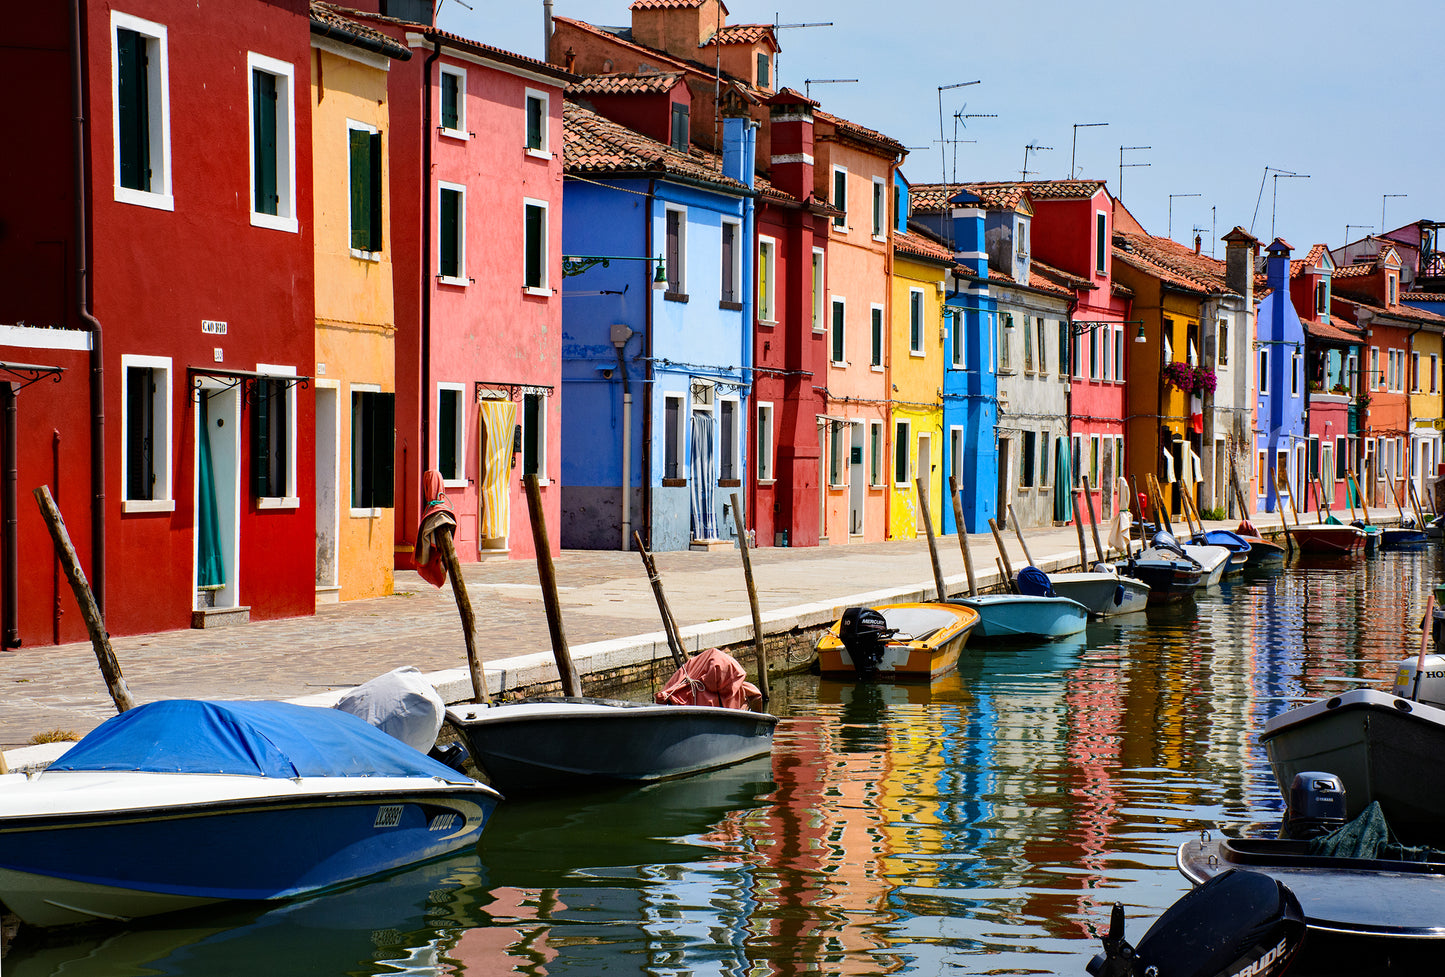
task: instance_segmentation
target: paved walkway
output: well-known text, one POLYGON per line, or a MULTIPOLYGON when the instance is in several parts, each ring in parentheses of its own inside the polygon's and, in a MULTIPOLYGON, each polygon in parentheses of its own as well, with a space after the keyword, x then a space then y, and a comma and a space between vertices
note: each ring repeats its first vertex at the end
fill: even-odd
MULTIPOLYGON (((452 702, 468 695, 465 648, 450 587, 435 590, 412 572, 398 572, 394 596, 321 606, 313 616, 209 630, 185 630, 114 638, 112 644, 133 695, 141 702, 167 698, 298 698, 346 689, 403 664, 431 673, 452 670, 433 679, 452 702)), ((770 633, 832 621, 842 605, 933 596, 934 587, 926 540, 804 548, 762 548, 751 551, 765 629, 770 633)), ((566 634, 581 672, 666 656, 656 605, 636 552, 565 551, 556 561, 566 634)), ((89 642, 0 652, 0 749, 24 745, 36 734, 60 728, 82 734, 115 713, 89 642)), ((496 561, 466 566, 467 586, 477 613, 478 644, 492 692, 556 676, 534 561, 496 561)), ((693 648, 745 640, 752 634, 747 596, 738 552, 657 553, 656 559, 673 612, 693 648)), ((1048 570, 1078 562, 1077 537, 1072 526, 1026 533, 1036 563, 1048 570)), ((951 592, 965 590, 964 564, 956 536, 939 539, 940 562, 951 592)), ((986 534, 969 537, 982 586, 997 583, 994 540, 986 534)), ((1011 540, 1010 559, 1022 566, 1022 550, 1011 540)))

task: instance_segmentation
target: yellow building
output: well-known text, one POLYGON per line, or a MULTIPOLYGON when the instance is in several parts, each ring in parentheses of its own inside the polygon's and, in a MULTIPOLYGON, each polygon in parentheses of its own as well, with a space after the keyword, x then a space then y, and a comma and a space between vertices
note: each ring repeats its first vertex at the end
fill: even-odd
POLYGON ((313 15, 326 29, 325 37, 312 32, 311 86, 316 330, 316 580, 318 603, 386 595, 393 592, 394 510, 390 496, 371 498, 380 483, 366 468, 374 464, 390 472, 390 435, 368 430, 368 423, 394 416, 395 379, 393 285, 386 150, 389 142, 388 73, 391 58, 409 58, 407 49, 366 27, 313 6, 313 15), (376 248, 358 247, 359 234, 380 242, 376 248))
POLYGON ((942 396, 944 361, 944 302, 947 274, 953 263, 950 250, 917 232, 898 230, 894 236, 890 303, 893 315, 889 331, 890 396, 888 538, 913 538, 926 532, 915 482, 920 476, 926 483, 930 518, 936 532, 942 527, 941 513, 947 497, 941 478, 944 443, 942 396))
POLYGON ((1445 402, 1442 398, 1442 364, 1445 360, 1445 339, 1439 326, 1425 325, 1412 335, 1410 347, 1410 371, 1411 473, 1421 505, 1428 510, 1434 508, 1434 479, 1437 467, 1441 462, 1442 429, 1445 425, 1445 402))

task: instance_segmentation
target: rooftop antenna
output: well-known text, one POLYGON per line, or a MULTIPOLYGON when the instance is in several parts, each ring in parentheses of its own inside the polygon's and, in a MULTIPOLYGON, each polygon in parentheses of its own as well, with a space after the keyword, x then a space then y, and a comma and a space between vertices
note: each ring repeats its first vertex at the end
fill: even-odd
POLYGON ((1382 194, 1382 215, 1380 229, 1381 235, 1385 234, 1386 225, 1385 214, 1385 209, 1386 201, 1390 198, 1403 198, 1408 196, 1408 194, 1382 194))
POLYGON ((1031 142, 1025 146, 1023 168, 1021 172, 1021 179, 1026 182, 1028 181, 1028 176, 1030 172, 1038 172, 1028 170, 1028 157, 1030 152, 1047 151, 1052 150, 1054 147, 1042 146, 1031 142))
POLYGON ((1277 199, 1277 193, 1278 179, 1283 178, 1310 178, 1309 174, 1287 173, 1275 173, 1273 176, 1274 184, 1272 192, 1271 235, 1272 241, 1275 237, 1275 215, 1277 199))
POLYGON ((1092 123, 1076 123, 1072 124, 1073 134, 1071 152, 1071 161, 1069 179, 1071 180, 1076 178, 1075 160, 1077 141, 1077 132, 1078 128, 1108 126, 1107 122, 1094 122, 1092 123))
POLYGON ((1148 167, 1152 165, 1151 163, 1124 163, 1124 153, 1127 151, 1147 151, 1152 149, 1152 146, 1124 146, 1120 145, 1120 152, 1119 176, 1118 191, 1118 200, 1123 201, 1123 171, 1125 168, 1142 167, 1148 167))
POLYGON ((948 184, 947 161, 947 151, 942 100, 942 91, 949 90, 981 84, 981 79, 967 82, 945 85, 937 87, 939 116, 940 136, 939 134, 941 168, 940 177, 946 188, 948 184))
MULTIPOLYGON (((772 25, 775 34, 782 29, 796 29, 834 26, 834 22, 781 23, 779 14, 775 11, 775 19, 772 25)), ((774 91, 781 90, 778 64, 780 57, 775 56, 773 68, 774 78, 774 91)))
POLYGON ((975 144, 978 140, 960 140, 957 135, 960 124, 965 130, 967 126, 966 119, 975 118, 998 118, 996 113, 965 113, 967 103, 954 113, 954 130, 952 143, 953 163, 951 178, 956 183, 957 179, 957 146, 961 143, 975 144))
POLYGON ((1375 227, 1372 225, 1359 225, 1347 224, 1345 227, 1344 242, 1347 246, 1350 242, 1350 230, 1353 228, 1357 229, 1370 230, 1375 227))
MULTIPOLYGON (((1197 237, 1201 237, 1205 231, 1210 231, 1212 235, 1212 229, 1196 224, 1191 228, 1191 233, 1197 237)), ((1213 257, 1213 250, 1211 247, 1211 257, 1213 257)))
POLYGON ((810 88, 812 84, 837 84, 856 83, 860 80, 856 78, 846 79, 805 79, 805 97, 810 97, 810 88))
POLYGON ((1295 175, 1290 171, 1266 165, 1264 169, 1264 173, 1262 177, 1260 190, 1257 196, 1256 208, 1250 226, 1250 233, 1253 234, 1264 187, 1271 173, 1275 173, 1295 175))
POLYGON ((1169 194, 1168 222, 1167 227, 1166 237, 1172 238, 1172 201, 1177 198, 1196 197, 1202 196, 1202 193, 1185 193, 1183 194, 1169 194))

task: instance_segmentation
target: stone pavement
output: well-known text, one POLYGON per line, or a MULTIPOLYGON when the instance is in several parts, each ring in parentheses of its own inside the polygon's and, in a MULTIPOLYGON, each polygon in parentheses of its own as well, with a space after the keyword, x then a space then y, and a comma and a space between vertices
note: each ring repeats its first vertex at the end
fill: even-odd
MULTIPOLYGON (((398 572, 393 596, 320 606, 315 615, 212 630, 185 630, 112 638, 112 644, 134 698, 141 702, 167 698, 291 699, 337 692, 404 664, 428 672, 450 702, 469 696, 464 642, 450 588, 433 589, 413 572, 398 572)), ((765 632, 774 633, 828 623, 848 604, 933 597, 934 587, 926 540, 751 550, 765 632)), ((556 561, 566 635, 581 674, 667 656, 656 605, 637 553, 565 550, 556 561)), ((22 746, 38 733, 62 728, 81 735, 115 713, 89 642, 0 651, 0 749, 22 746)), ((535 561, 490 561, 465 566, 467 585, 477 616, 478 645, 492 693, 556 678, 535 561)), ((735 551, 656 553, 656 561, 675 617, 691 649, 744 641, 751 636, 751 620, 739 554, 735 551)), ((1077 537, 1072 527, 1027 531, 1028 544, 1038 566, 1055 569, 1078 563, 1077 537)), ((951 594, 965 590, 964 564, 956 536, 939 538, 940 561, 951 594)), ((990 534, 969 537, 981 585, 996 585, 995 546, 990 534)), ((1016 568, 1023 564, 1021 548, 1010 538, 1008 550, 1016 568)))

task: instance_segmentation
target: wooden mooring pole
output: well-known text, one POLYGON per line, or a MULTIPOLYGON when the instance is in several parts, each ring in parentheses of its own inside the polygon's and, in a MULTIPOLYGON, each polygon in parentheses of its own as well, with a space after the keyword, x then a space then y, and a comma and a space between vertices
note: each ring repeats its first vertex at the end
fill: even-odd
POLYGON ((754 632, 754 648, 758 678, 758 688, 764 701, 770 698, 769 672, 764 645, 764 637, 756 588, 751 565, 749 550, 740 501, 738 493, 731 493, 731 501, 739 548, 741 554, 754 632))
POLYGON ((664 593, 662 583, 652 555, 645 547, 639 533, 635 530, 632 537, 636 548, 639 553, 657 603, 671 655, 677 668, 683 668, 686 663, 686 656, 683 650, 675 621, 664 593))
POLYGON ((929 500, 925 483, 923 478, 919 477, 915 481, 919 504, 925 528, 930 556, 936 587, 938 601, 943 601, 947 599, 947 595, 933 527, 929 507, 929 500))
POLYGON ((1014 576, 1011 564, 1007 554, 1004 542, 997 523, 994 519, 989 519, 988 524, 995 540, 999 553, 1004 574, 1004 581, 1007 592, 1014 592, 1014 576))
POLYGON ((537 474, 527 474, 525 478, 529 514, 537 557, 537 565, 554 655, 564 695, 570 697, 582 696, 582 681, 570 654, 562 619, 555 569, 550 550, 550 544, 537 474))
POLYGON ((491 706, 491 700, 484 673, 475 645, 475 616, 454 544, 452 527, 446 525, 434 532, 434 540, 442 554, 449 575, 463 630, 474 701, 491 706))
POLYGON ((1031 566, 1036 566, 1028 547, 1013 505, 1010 503, 1007 507, 1007 512, 1008 518, 1014 533, 1020 544, 1026 563, 1031 566))
POLYGON ((956 478, 950 475, 950 491, 955 516, 957 533, 964 560, 970 596, 977 596, 978 592, 975 571, 968 539, 967 528, 965 521, 956 478))

